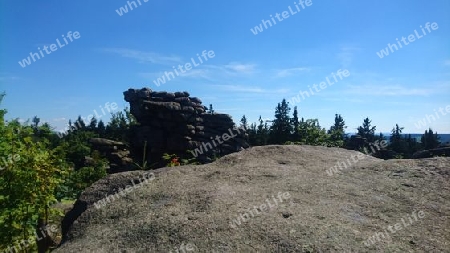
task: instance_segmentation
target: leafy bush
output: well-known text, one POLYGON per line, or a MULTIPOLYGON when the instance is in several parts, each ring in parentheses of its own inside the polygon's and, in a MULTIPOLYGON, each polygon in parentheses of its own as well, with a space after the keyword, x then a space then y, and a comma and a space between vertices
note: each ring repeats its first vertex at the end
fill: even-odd
POLYGON ((49 142, 46 140, 34 141, 33 130, 29 127, 20 125, 17 121, 6 123, 1 120, 0 127, 0 159, 6 157, 12 157, 2 169, 0 173, 0 223, 2 226, 0 229, 0 248, 6 248, 16 242, 22 240, 27 240, 34 237, 34 233, 38 223, 47 223, 49 215, 56 211, 49 207, 56 202, 54 192, 57 186, 61 183, 66 171, 66 166, 64 160, 55 152, 49 148, 49 142))

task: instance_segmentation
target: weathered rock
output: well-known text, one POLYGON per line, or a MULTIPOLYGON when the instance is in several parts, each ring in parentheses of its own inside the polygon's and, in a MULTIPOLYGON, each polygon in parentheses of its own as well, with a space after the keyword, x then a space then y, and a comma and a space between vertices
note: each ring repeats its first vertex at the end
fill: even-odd
POLYGON ((91 138, 89 141, 92 145, 97 147, 104 146, 117 146, 124 147, 125 145, 124 143, 111 140, 102 138, 91 138))
MULTIPOLYGON (((126 171, 134 169, 133 161, 130 156, 130 152, 124 143, 102 138, 92 138, 88 141, 91 143, 93 149, 98 151, 102 156, 106 157, 109 163, 109 168, 108 173, 114 173, 126 171)), ((85 159, 87 165, 92 165, 94 162, 93 158, 87 157, 85 159)))
POLYGON ((434 149, 419 151, 413 154, 412 158, 416 159, 421 158, 430 158, 436 156, 445 156, 449 157, 450 155, 450 147, 443 147, 434 149))
POLYGON ((116 194, 118 189, 131 184, 130 180, 143 176, 141 171, 119 173, 100 180, 84 191, 63 224, 65 242, 54 253, 109 252, 173 252, 183 244, 195 245, 195 250, 182 252, 407 252, 448 252, 450 205, 450 158, 440 157, 423 159, 381 160, 355 151, 317 146, 287 145, 256 147, 225 156, 209 164, 162 168, 155 171, 155 179, 123 196, 116 194), (339 163, 346 163, 347 158, 352 164, 337 170, 336 174, 329 175, 329 171, 339 163), (104 206, 100 206, 98 201, 113 193, 117 196, 104 206), (355 163, 350 157, 360 157, 355 163))
POLYGON ((163 153, 176 154, 181 157, 189 158, 186 150, 190 149, 209 147, 199 157, 200 161, 208 161, 207 157, 212 157, 218 154, 225 155, 249 147, 246 141, 246 134, 244 130, 240 129, 236 130, 234 123, 230 115, 214 113, 214 114, 205 113, 205 108, 199 98, 195 97, 189 97, 189 92, 181 92, 169 93, 164 91, 158 92, 145 88, 140 90, 130 89, 124 92, 124 97, 126 101, 130 103, 130 111, 135 117, 140 124, 133 129, 134 134, 131 145, 135 154, 142 154, 145 141, 147 142, 147 146, 148 154, 146 156, 149 163, 155 163, 155 161, 159 161, 163 153), (232 135, 230 139, 226 141, 220 142, 216 140, 219 135, 221 139, 224 134, 232 135))

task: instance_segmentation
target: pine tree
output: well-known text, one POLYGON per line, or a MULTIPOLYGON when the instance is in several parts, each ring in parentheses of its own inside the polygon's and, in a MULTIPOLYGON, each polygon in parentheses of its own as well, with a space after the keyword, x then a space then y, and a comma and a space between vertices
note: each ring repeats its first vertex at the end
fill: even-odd
POLYGON ((257 128, 256 123, 252 123, 247 131, 248 135, 248 141, 251 146, 253 146, 257 145, 257 128))
POLYGON ((81 116, 78 116, 77 120, 74 123, 74 130, 80 130, 85 129, 86 126, 84 121, 82 120, 81 116))
POLYGON ((213 105, 211 103, 209 106, 209 111, 208 109, 207 113, 211 114, 215 114, 214 113, 213 105))
POLYGON ((345 131, 345 127, 346 129, 345 122, 340 114, 335 114, 335 120, 334 125, 329 128, 331 129, 327 132, 330 136, 330 141, 334 147, 335 146, 341 147, 344 145, 345 131))
POLYGON ((365 120, 364 118, 363 125, 359 127, 358 128, 358 135, 364 139, 365 139, 366 143, 371 143, 375 141, 376 140, 375 135, 376 126, 371 127, 371 120, 368 119, 370 118, 366 118, 365 120))
POLYGON ((269 129, 266 121, 266 123, 265 124, 260 115, 258 122, 259 120, 259 124, 257 128, 257 136, 256 141, 257 145, 266 145, 268 144, 269 134, 269 129))
POLYGON ((433 149, 438 147, 440 143, 437 133, 433 133, 433 131, 430 127, 428 131, 426 130, 424 134, 421 138, 421 144, 422 148, 426 150, 433 149))
POLYGON ((97 125, 98 123, 96 118, 94 117, 93 117, 90 122, 88 128, 90 131, 97 132, 97 125))
POLYGON ((299 127, 299 122, 298 115, 297 106, 294 107, 293 118, 291 120, 292 128, 293 126, 292 141, 294 142, 298 142, 300 140, 299 127))
POLYGON ((411 134, 408 134, 408 137, 406 138, 407 148, 407 154, 406 158, 411 158, 414 153, 420 150, 420 145, 417 141, 416 138, 412 138, 411 134))
POLYGON ((248 129, 248 124, 247 119, 245 115, 243 115, 240 121, 241 125, 240 126, 246 130, 248 129))
POLYGON ((39 118, 36 116, 34 116, 32 120, 33 124, 32 126, 33 130, 37 131, 39 123, 40 123, 40 118, 39 118))
POLYGON ((105 134, 106 128, 104 123, 101 119, 98 123, 97 128, 97 134, 100 136, 98 137, 104 138, 105 136, 105 134))
POLYGON ((389 145, 391 149, 392 150, 401 155, 401 157, 404 157, 407 152, 406 147, 406 143, 404 139, 401 134, 402 134, 403 127, 399 127, 397 123, 396 126, 391 130, 390 145, 389 145))
POLYGON ((272 144, 283 144, 288 141, 292 131, 292 126, 291 126, 289 114, 290 110, 289 105, 284 98, 281 103, 278 103, 275 112, 275 118, 271 127, 270 142, 272 144))

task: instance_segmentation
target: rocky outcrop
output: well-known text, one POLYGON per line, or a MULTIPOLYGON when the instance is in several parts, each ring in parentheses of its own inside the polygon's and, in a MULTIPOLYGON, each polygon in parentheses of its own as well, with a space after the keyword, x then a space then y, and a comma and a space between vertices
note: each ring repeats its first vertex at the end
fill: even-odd
MULTIPOLYGON (((91 138, 89 141, 93 149, 98 151, 102 157, 104 157, 108 160, 109 164, 109 168, 108 173, 114 173, 132 170, 136 168, 133 164, 133 160, 130 156, 130 152, 124 143, 102 138, 91 138)), ((90 158, 85 159, 89 162, 90 158)))
POLYGON ((450 157, 440 157, 421 159, 397 159, 384 161, 355 151, 317 146, 287 145, 255 147, 222 157, 214 162, 204 165, 188 165, 181 168, 168 167, 150 171, 155 174, 154 179, 138 187, 127 187, 143 177, 145 171, 136 171, 112 174, 98 181, 84 191, 63 224, 65 242, 54 253, 106 252, 110 253, 123 252, 274 252, 448 252, 450 206, 450 157), (104 207, 95 205, 106 196, 114 196, 104 207), (350 163, 330 176, 329 171, 338 164, 350 163), (116 190, 125 188, 129 190, 123 196, 116 190), (184 250, 189 243, 196 250, 184 250))
POLYGON ((413 154, 412 158, 416 159, 421 158, 430 158, 436 156, 444 156, 449 157, 450 155, 450 146, 446 146, 448 147, 442 147, 434 149, 419 151, 413 154))
POLYGON ((148 162, 151 163, 159 160, 163 153, 176 154, 182 158, 188 158, 196 155, 198 161, 205 162, 210 162, 214 156, 221 156, 235 152, 250 147, 246 141, 246 134, 244 130, 236 127, 231 117, 227 114, 207 113, 200 99, 196 97, 190 97, 189 92, 157 92, 147 88, 139 89, 130 89, 124 92, 125 100, 130 103, 130 111, 139 123, 139 126, 135 126, 133 130, 134 135, 131 142, 134 153, 139 154, 143 154, 144 145, 146 145, 148 162), (189 150, 193 152, 186 152, 189 150))

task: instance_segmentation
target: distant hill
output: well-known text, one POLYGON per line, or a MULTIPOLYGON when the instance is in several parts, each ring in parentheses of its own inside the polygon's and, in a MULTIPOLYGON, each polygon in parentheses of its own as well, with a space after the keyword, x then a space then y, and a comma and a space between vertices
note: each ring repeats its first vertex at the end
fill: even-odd
MULTIPOLYGON (((450 134, 439 134, 438 132, 438 137, 439 137, 442 144, 450 144, 450 134)), ((412 139, 413 138, 416 138, 417 141, 420 142, 421 136, 424 134, 411 134, 412 139)), ((389 142, 389 138, 391 135, 391 133, 382 133, 389 142)), ((348 136, 354 135, 357 133, 347 133, 348 136)), ((408 134, 403 134, 403 136, 408 136, 408 134)))

